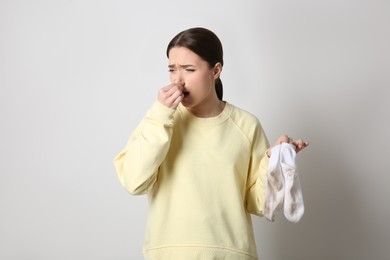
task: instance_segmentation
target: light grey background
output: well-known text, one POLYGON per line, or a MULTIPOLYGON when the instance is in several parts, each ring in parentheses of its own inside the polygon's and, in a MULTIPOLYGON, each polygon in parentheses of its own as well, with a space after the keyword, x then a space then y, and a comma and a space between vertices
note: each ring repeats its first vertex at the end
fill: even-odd
POLYGON ((129 135, 156 97, 157 90, 168 84, 167 62, 165 48, 169 40, 178 32, 189 27, 203 26, 216 31, 224 45, 226 63, 222 75, 226 100, 257 115, 272 142, 282 133, 310 140, 311 146, 300 154, 298 160, 306 210, 303 219, 297 224, 288 223, 282 215, 273 223, 254 217, 259 253, 264 260, 346 260, 389 259, 390 224, 389 186, 390 106, 390 2, 377 0, 353 0, 185 1, 1 1, 0 6, 0 161, 0 259, 69 260, 84 259, 140 259, 147 211, 147 198, 130 196, 120 185, 111 161, 124 146, 129 135))

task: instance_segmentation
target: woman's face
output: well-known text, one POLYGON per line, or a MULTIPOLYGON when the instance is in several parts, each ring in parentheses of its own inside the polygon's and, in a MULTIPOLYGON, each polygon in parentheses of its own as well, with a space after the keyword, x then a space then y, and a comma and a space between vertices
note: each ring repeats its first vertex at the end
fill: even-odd
POLYGON ((169 52, 169 65, 170 79, 171 83, 177 83, 182 84, 184 97, 182 103, 186 108, 196 109, 201 106, 206 107, 208 106, 218 98, 215 91, 215 79, 219 77, 220 71, 220 65, 215 66, 214 68, 210 68, 207 62, 205 61, 199 56, 190 50, 184 47, 173 47, 169 52))

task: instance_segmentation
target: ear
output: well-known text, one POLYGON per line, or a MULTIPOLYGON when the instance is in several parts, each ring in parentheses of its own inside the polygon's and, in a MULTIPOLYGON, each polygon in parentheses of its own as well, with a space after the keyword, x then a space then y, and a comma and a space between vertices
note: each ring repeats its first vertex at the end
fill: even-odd
POLYGON ((221 71, 222 73, 222 64, 219 62, 215 64, 213 69, 214 79, 214 80, 220 77, 221 71))

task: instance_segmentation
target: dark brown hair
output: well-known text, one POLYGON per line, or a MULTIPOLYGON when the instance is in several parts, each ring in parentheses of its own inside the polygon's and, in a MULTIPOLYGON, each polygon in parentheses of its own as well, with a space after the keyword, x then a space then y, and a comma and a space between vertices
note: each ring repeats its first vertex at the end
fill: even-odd
MULTIPOLYGON (((223 67, 223 50, 221 42, 215 33, 207 29, 198 27, 185 30, 176 35, 168 44, 166 54, 169 59, 169 51, 174 47, 184 47, 194 52, 209 64, 210 68, 213 68, 218 61, 223 67)), ((215 82, 215 87, 218 98, 222 101, 223 95, 223 88, 221 78, 217 78, 215 82)))

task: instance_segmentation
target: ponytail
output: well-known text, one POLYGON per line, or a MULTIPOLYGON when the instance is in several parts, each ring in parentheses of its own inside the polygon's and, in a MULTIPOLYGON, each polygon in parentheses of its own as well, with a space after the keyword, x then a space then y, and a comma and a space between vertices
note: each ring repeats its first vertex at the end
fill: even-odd
POLYGON ((217 95, 218 99, 222 101, 223 99, 223 86, 222 82, 220 78, 217 78, 215 82, 215 88, 217 95))

